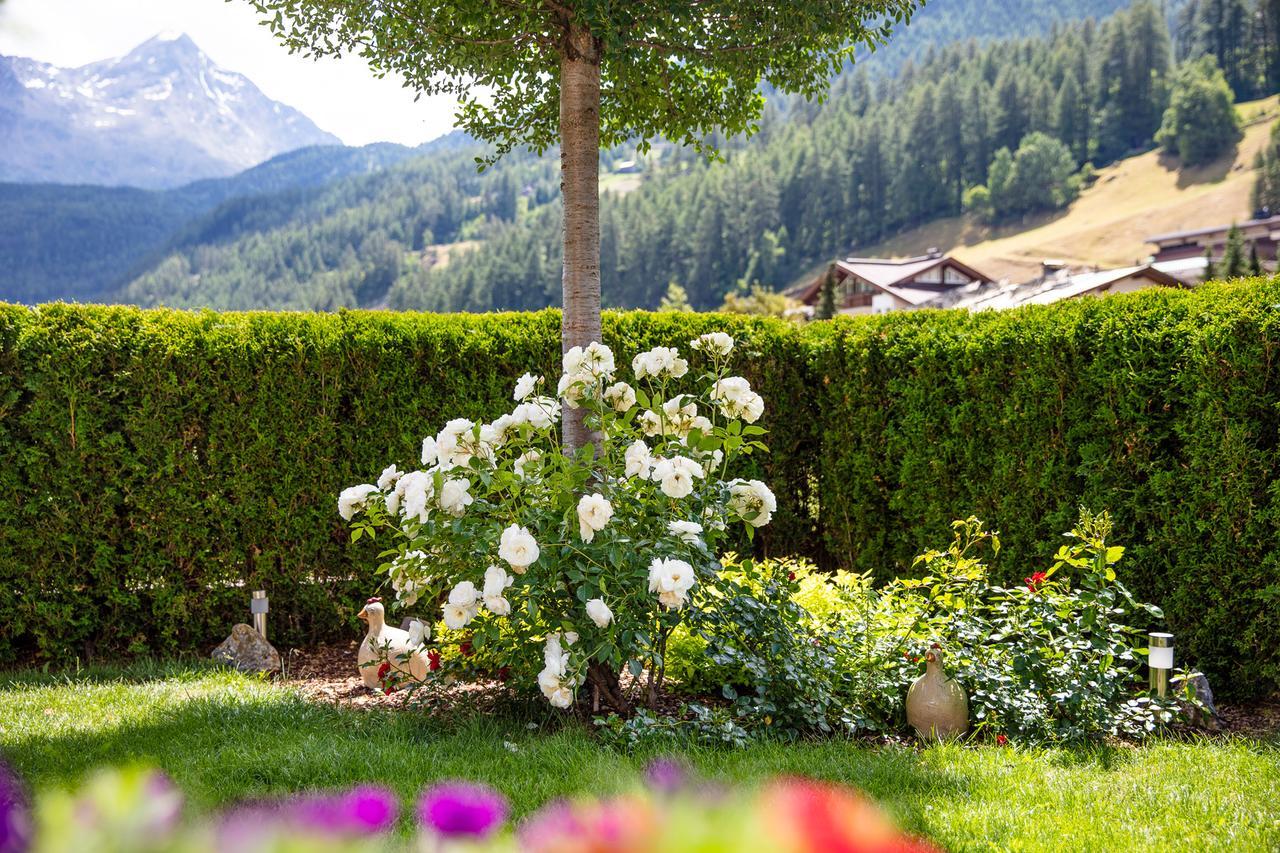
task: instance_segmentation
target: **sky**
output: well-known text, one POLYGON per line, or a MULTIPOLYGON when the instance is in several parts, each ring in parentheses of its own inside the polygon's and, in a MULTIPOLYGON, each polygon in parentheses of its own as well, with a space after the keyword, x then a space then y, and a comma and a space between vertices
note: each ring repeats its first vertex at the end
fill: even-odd
POLYGON ((399 78, 378 79, 358 56, 314 61, 291 55, 258 22, 257 12, 243 0, 5 0, 0 3, 0 55, 22 56, 65 67, 74 67, 126 54, 137 45, 162 32, 186 32, 217 65, 246 75, 269 97, 299 109, 320 127, 354 146, 382 140, 415 146, 452 130, 455 101, 446 97, 422 98, 415 104, 413 91, 402 87, 399 78))

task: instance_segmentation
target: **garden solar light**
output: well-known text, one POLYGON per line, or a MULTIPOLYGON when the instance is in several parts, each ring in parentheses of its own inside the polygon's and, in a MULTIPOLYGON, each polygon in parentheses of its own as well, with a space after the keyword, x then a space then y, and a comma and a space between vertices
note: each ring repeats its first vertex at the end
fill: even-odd
POLYGON ((1168 690, 1169 674, 1173 667, 1174 654, 1172 633, 1152 632, 1149 636, 1149 655, 1148 660, 1150 684, 1150 689, 1161 698, 1165 698, 1168 690))
POLYGON ((261 635, 263 639, 267 639, 266 623, 269 604, 265 590, 257 590, 252 592, 251 609, 253 628, 261 635))

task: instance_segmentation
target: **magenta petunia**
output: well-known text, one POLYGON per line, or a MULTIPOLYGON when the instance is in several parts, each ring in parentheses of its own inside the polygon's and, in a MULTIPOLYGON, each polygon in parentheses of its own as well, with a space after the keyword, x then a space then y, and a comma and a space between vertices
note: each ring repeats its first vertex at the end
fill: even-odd
POLYGON ((422 796, 418 810, 419 819, 424 826, 445 837, 485 838, 497 830, 507 819, 508 805, 504 795, 485 785, 467 782, 445 782, 429 788, 422 796))

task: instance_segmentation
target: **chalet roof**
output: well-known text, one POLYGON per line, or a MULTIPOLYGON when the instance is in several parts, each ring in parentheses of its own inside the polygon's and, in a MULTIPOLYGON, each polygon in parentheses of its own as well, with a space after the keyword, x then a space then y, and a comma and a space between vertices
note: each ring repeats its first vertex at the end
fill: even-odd
POLYGON ((1031 284, 1004 285, 984 284, 968 285, 940 294, 921 306, 931 308, 966 308, 973 311, 1005 309, 1025 305, 1050 304, 1091 293, 1128 278, 1136 276, 1149 279, 1159 285, 1174 287, 1182 286, 1177 278, 1148 264, 1060 276, 1031 284))
MULTIPOLYGON (((1146 238, 1146 242, 1157 243, 1179 240, 1185 240, 1190 238, 1229 231, 1232 225, 1221 225, 1212 227, 1165 233, 1156 235, 1146 238)), ((1260 219, 1252 219, 1235 225, 1243 230, 1255 226, 1266 225, 1280 227, 1280 214, 1260 219)))
MULTIPOLYGON (((913 305, 918 305, 938 295, 937 289, 912 288, 901 283, 913 281, 924 272, 940 266, 954 267, 976 281, 990 281, 987 276, 950 256, 939 253, 933 253, 926 255, 901 259, 862 258, 852 257, 835 262, 835 268, 847 276, 852 275, 896 296, 913 305)), ((821 288, 825 273, 809 283, 795 287, 787 293, 805 303, 814 298, 821 288)))

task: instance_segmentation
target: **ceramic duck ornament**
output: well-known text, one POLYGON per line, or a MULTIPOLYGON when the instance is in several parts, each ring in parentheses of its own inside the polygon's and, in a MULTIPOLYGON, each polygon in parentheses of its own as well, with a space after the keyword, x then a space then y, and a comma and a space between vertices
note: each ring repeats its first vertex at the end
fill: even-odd
POLYGON ((947 676, 943 669, 941 648, 935 643, 925 655, 926 672, 912 684, 907 695, 906 704, 907 720, 919 737, 926 740, 949 739, 963 735, 968 729, 968 707, 966 695, 959 683, 947 676))
POLYGON ((370 598, 357 616, 368 623, 368 631, 358 651, 358 668, 364 684, 372 689, 385 689, 390 683, 378 674, 382 664, 387 663, 392 669, 402 673, 398 680, 424 681, 428 670, 421 646, 424 639, 425 627, 413 633, 385 625, 385 610, 380 598, 370 598))

